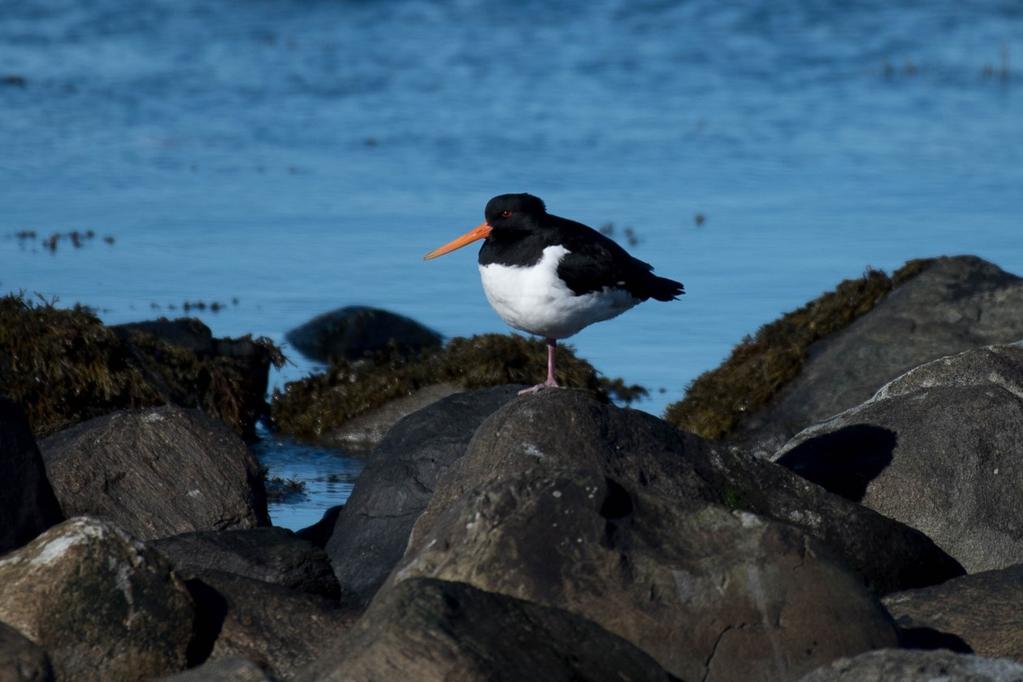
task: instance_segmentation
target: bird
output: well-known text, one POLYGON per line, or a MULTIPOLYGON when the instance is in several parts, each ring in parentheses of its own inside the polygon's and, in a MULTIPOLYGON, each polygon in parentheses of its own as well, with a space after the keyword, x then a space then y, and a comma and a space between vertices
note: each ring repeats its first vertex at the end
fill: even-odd
POLYGON ((632 256, 612 239, 584 224, 548 213, 543 199, 527 193, 500 194, 489 200, 484 211, 485 221, 465 234, 427 253, 423 260, 431 260, 483 239, 478 258, 478 267, 487 300, 504 322, 514 328, 545 339, 548 353, 546 381, 519 392, 525 394, 559 386, 555 378, 556 343, 575 334, 591 324, 613 318, 646 300, 671 301, 685 293, 683 283, 653 274, 653 266, 632 256))

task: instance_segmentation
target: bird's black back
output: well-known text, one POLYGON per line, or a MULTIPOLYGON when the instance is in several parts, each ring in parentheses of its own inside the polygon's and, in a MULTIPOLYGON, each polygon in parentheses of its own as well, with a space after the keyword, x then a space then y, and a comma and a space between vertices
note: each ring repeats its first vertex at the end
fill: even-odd
POLYGON ((510 228, 494 229, 481 248, 478 261, 481 265, 496 264, 525 267, 538 264, 547 246, 562 245, 568 252, 560 262, 556 273, 577 296, 602 290, 606 287, 624 289, 639 301, 651 298, 662 301, 669 301, 684 293, 683 283, 653 275, 652 266, 633 257, 611 239, 586 225, 550 214, 544 214, 538 221, 523 224, 520 229, 510 228))

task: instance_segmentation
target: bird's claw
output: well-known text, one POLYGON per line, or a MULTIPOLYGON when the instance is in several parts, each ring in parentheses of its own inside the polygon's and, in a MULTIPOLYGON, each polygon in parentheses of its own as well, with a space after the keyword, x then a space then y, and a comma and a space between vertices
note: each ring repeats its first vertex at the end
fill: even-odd
POLYGON ((562 388, 556 382, 548 380, 548 381, 536 385, 519 391, 518 396, 537 393, 543 390, 553 388, 562 388))

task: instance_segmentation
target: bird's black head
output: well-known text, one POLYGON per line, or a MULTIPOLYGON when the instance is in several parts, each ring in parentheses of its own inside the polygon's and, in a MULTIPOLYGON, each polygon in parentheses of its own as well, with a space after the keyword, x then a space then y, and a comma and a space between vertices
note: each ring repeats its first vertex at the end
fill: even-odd
POLYGON ((537 197, 524 192, 517 194, 504 194, 493 197, 487 204, 484 212, 486 221, 494 230, 522 228, 527 229, 536 225, 546 214, 546 209, 543 201, 537 197))

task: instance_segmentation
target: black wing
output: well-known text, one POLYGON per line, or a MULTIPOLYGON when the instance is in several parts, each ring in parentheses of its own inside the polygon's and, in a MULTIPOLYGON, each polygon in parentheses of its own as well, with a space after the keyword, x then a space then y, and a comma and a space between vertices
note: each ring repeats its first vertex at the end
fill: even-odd
POLYGON ((548 216, 557 226, 559 240, 569 252, 559 263, 557 274, 575 294, 580 295, 602 290, 606 287, 624 289, 637 299, 644 300, 651 298, 662 301, 669 301, 685 293, 682 283, 652 274, 653 266, 633 257, 614 241, 597 231, 583 224, 554 216, 548 216))

